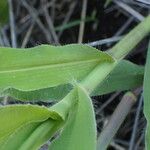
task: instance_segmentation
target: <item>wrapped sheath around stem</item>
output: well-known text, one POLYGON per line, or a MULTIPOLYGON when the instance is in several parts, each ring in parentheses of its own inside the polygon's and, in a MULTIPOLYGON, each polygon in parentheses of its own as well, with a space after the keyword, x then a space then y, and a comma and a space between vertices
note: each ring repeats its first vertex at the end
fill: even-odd
POLYGON ((114 61, 108 63, 100 64, 83 80, 82 81, 81 83, 86 90, 91 94, 96 87, 106 78, 115 67, 119 64, 120 60, 124 58, 141 40, 148 34, 149 34, 150 30, 150 14, 147 18, 138 25, 131 31, 117 44, 110 50, 108 52, 114 59, 114 61))
POLYGON ((107 52, 110 54, 115 58, 118 60, 122 59, 138 44, 148 33, 149 35, 150 29, 150 15, 148 15, 144 21, 143 21, 138 25, 131 31, 119 42, 111 49, 107 52))

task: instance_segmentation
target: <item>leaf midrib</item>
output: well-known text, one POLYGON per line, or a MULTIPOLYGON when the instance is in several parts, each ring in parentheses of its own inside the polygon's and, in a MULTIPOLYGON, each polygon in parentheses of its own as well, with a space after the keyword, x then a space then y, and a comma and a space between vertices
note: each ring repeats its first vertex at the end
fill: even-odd
POLYGON ((0 74, 7 73, 20 72, 33 70, 44 69, 58 67, 68 66, 80 64, 94 62, 108 61, 108 59, 104 59, 100 60, 99 58, 95 58, 97 59, 83 60, 70 62, 66 62, 59 64, 58 63, 54 64, 46 64, 38 66, 34 66, 26 68, 13 69, 9 70, 0 71, 0 74))

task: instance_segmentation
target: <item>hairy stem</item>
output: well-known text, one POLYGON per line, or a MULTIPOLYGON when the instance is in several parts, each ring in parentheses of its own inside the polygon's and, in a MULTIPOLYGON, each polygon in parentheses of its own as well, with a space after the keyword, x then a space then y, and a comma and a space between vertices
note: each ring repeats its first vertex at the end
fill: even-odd
POLYGON ((93 91, 99 84, 100 83, 105 79, 114 68, 116 66, 117 62, 113 62, 115 63, 106 63, 98 65, 85 79, 81 81, 82 86, 86 89, 89 94, 91 94, 93 91))
POLYGON ((118 60, 122 59, 138 44, 148 33, 149 35, 150 29, 150 14, 147 18, 138 25, 131 31, 119 42, 111 49, 107 52, 110 54, 115 58, 118 60))
POLYGON ((89 93, 90 95, 94 89, 103 81, 116 66, 119 62, 122 59, 140 42, 150 31, 150 14, 145 20, 138 25, 131 31, 117 44, 110 50, 108 52, 113 58, 114 56, 115 61, 111 63, 107 63, 99 65, 84 79, 81 83, 89 93))

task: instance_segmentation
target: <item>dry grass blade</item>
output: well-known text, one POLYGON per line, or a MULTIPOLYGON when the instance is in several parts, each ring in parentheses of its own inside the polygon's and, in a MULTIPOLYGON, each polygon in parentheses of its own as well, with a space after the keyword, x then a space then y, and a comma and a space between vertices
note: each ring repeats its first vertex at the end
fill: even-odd
POLYGON ((17 43, 16 30, 15 20, 14 16, 13 5, 12 0, 8 0, 9 6, 9 11, 10 21, 11 35, 12 47, 16 48, 17 47, 17 43))
POLYGON ((130 92, 126 94, 125 94, 122 99, 121 101, 115 110, 115 111, 112 115, 108 123, 104 128, 98 139, 98 141, 97 150, 105 150, 107 148, 111 141, 114 136, 122 123, 127 115, 131 109, 131 108, 136 101, 136 99, 135 95, 134 95, 130 92))
POLYGON ((78 43, 82 43, 83 39, 84 31, 85 22, 84 22, 86 15, 87 4, 87 0, 83 0, 83 3, 81 15, 81 21, 79 30, 78 43))
POLYGON ((126 4, 118 0, 114 0, 114 1, 117 5, 125 10, 136 18, 141 21, 144 20, 144 17, 138 12, 133 9, 133 8, 126 4))

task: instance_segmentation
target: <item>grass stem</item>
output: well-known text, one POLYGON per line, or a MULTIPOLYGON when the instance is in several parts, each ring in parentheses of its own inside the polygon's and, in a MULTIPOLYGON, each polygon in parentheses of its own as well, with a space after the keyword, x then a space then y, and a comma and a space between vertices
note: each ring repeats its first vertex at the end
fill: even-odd
POLYGON ((81 83, 84 88, 91 94, 94 89, 106 78, 109 74, 117 65, 120 61, 122 59, 140 42, 150 31, 150 14, 145 20, 138 25, 131 31, 117 44, 110 50, 108 52, 111 56, 115 58, 115 59, 114 63, 106 63, 99 65, 84 79, 81 83))
POLYGON ((136 99, 135 95, 130 92, 127 92, 123 97, 121 101, 115 110, 110 119, 108 123, 104 129, 103 129, 101 134, 100 135, 98 139, 97 150, 106 150, 106 149, 110 143, 112 139, 116 133, 120 126, 123 122, 130 110, 133 105, 136 101, 136 99))
POLYGON ((138 25, 131 31, 119 42, 111 49, 107 52, 110 54, 118 60, 122 59, 138 44, 148 33, 149 35, 150 29, 150 14, 147 18, 138 25))

